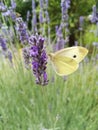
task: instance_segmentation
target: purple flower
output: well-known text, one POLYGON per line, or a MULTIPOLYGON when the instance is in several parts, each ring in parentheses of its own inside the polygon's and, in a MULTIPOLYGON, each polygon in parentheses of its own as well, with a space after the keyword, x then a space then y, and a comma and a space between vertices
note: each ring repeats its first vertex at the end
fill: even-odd
POLYGON ((12 57, 13 59, 11 51, 8 51, 8 52, 7 56, 11 64, 13 64, 12 57))
POLYGON ((22 18, 16 18, 16 30, 18 31, 21 43, 23 43, 24 44, 28 42, 29 34, 28 36, 27 28, 26 24, 23 22, 22 18))
POLYGON ((36 11, 34 11, 33 14, 33 26, 36 25, 37 22, 36 17, 36 11))
POLYGON ((46 22, 49 23, 50 21, 48 11, 46 9, 45 13, 46 17, 46 22))
POLYGON ((6 12, 7 10, 7 6, 5 6, 3 2, 0 2, 0 12, 6 12))
POLYGON ((11 51, 9 51, 7 47, 7 43, 6 39, 2 36, 0 34, 0 45, 3 51, 3 53, 4 57, 8 58, 11 64, 12 64, 12 55, 11 51))
POLYGON ((2 15, 6 17, 10 17, 12 20, 13 21, 17 20, 16 19, 16 12, 11 8, 9 8, 6 12, 2 12, 2 15))
POLYGON ((16 7, 16 2, 13 0, 11 0, 11 5, 12 9, 15 9, 16 7))
POLYGON ((13 22, 14 21, 16 20, 16 13, 12 10, 14 9, 10 9, 10 16, 13 22))
POLYGON ((7 51, 6 39, 1 36, 0 37, 0 46, 1 46, 3 51, 7 51))
POLYGON ((68 19, 68 14, 67 13, 70 6, 70 0, 62 0, 61 3, 62 15, 62 21, 67 21, 68 19))
POLYGON ((36 83, 40 85, 44 85, 43 86, 48 84, 48 80, 46 72, 46 70, 47 66, 46 68, 47 62, 47 57, 44 46, 44 38, 40 36, 37 35, 35 36, 32 35, 29 39, 30 43, 30 48, 29 50, 30 56, 32 60, 32 65, 33 73, 36 78, 36 83))
POLYGON ((83 16, 80 16, 79 21, 79 30, 82 31, 83 30, 83 26, 84 18, 83 16))
POLYGON ((29 21, 30 15, 30 11, 27 11, 27 23, 29 21))
POLYGON ((69 39, 67 35, 65 40, 63 37, 63 32, 62 34, 63 26, 60 25, 60 27, 56 26, 56 33, 57 41, 55 45, 53 46, 53 50, 56 51, 64 48, 65 44, 67 43, 69 39))
POLYGON ((98 22, 98 13, 95 5, 93 5, 92 10, 93 11, 91 16, 90 19, 92 23, 94 23, 98 22))
POLYGON ((37 33, 37 20, 36 11, 34 9, 33 14, 32 23, 32 27, 33 33, 37 33))
POLYGON ((59 37, 63 37, 62 30, 62 26, 58 27, 57 25, 56 27, 56 36, 59 37))
POLYGON ((5 11, 7 12, 2 12, 2 15, 6 17, 10 16, 10 10, 5 11))
POLYGON ((23 48, 22 51, 23 56, 24 60, 25 67, 28 69, 30 68, 30 59, 29 48, 25 47, 27 48, 23 48))
POLYGON ((48 0, 45 0, 46 4, 46 8, 48 8, 48 0))
POLYGON ((30 39, 27 40, 29 40, 29 44, 32 45, 36 44, 37 40, 36 36, 31 35, 33 36, 28 38, 30 39))
POLYGON ((40 23, 43 23, 44 21, 43 15, 43 11, 41 10, 40 9, 39 18, 40 23))
POLYGON ((32 11, 36 10, 35 9, 35 0, 32 0, 32 11))
POLYGON ((39 0, 40 4, 40 8, 43 8, 43 4, 44 4, 43 0, 39 0))
POLYGON ((30 50, 30 56, 33 57, 31 56, 36 57, 38 54, 38 47, 35 45, 31 47, 30 50))
POLYGON ((35 61, 33 63, 32 61, 33 68, 32 66, 34 73, 35 75, 39 67, 39 63, 35 61))

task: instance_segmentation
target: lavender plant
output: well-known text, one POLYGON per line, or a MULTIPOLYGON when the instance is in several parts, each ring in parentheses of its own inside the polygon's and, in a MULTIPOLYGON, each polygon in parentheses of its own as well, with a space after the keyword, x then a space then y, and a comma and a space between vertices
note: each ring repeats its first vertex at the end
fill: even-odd
POLYGON ((20 38, 19 38, 22 44, 26 44, 28 41, 29 35, 27 31, 27 27, 25 23, 23 22, 22 18, 16 18, 16 30, 18 31, 19 35, 20 38))
POLYGON ((93 5, 92 10, 92 14, 90 19, 92 23, 94 23, 98 22, 98 17, 97 13, 98 13, 96 10, 96 5, 93 5))
POLYGON ((85 17, 81 16, 79 18, 79 30, 82 31, 83 30, 83 26, 84 18, 85 17))
POLYGON ((12 54, 10 50, 8 49, 7 45, 7 41, 1 34, 0 37, 0 45, 2 49, 2 53, 6 59, 7 57, 12 65, 13 64, 12 61, 12 54))
POLYGON ((34 75, 36 78, 36 83, 40 85, 44 85, 43 86, 48 84, 48 80, 46 70, 47 66, 46 68, 47 62, 47 56, 44 45, 44 38, 40 36, 36 35, 37 36, 32 35, 29 39, 30 49, 30 55, 32 62, 31 60, 32 64, 32 68, 34 75))
POLYGON ((68 34, 69 36, 68 22, 68 16, 69 18, 68 14, 68 10, 70 7, 70 0, 61 0, 61 8, 62 16, 61 23, 58 28, 58 26, 56 26, 56 33, 57 41, 55 45, 54 46, 55 51, 58 50, 62 49, 62 47, 63 49, 65 45, 68 41, 69 37, 68 34))

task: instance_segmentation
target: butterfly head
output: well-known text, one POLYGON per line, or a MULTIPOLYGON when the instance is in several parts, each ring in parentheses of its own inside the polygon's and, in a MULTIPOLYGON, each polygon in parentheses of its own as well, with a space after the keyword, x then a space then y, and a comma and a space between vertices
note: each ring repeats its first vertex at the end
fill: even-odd
POLYGON ((53 53, 49 53, 48 55, 51 61, 52 60, 54 59, 54 54, 53 53))

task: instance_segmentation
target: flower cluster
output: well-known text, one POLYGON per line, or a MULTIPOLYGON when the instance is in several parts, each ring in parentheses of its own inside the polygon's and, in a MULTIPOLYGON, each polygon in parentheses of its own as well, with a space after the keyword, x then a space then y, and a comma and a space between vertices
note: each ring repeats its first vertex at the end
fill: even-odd
POLYGON ((0 36, 0 45, 2 49, 2 52, 5 58, 8 58, 11 64, 12 64, 12 54, 10 50, 8 49, 7 45, 7 41, 1 34, 0 36))
POLYGON ((4 52, 7 51, 6 39, 4 38, 2 38, 4 37, 0 35, 0 45, 1 47, 4 52))
POLYGON ((84 18, 85 17, 81 16, 79 18, 79 30, 82 31, 83 30, 83 26, 84 18))
POLYGON ((67 13, 70 6, 70 0, 62 0, 61 3, 62 15, 62 21, 67 21, 68 19, 68 14, 67 13))
POLYGON ((5 6, 3 2, 0 2, 0 12, 6 12, 7 10, 7 6, 5 6))
POLYGON ((34 75, 36 78, 36 83, 40 85, 44 85, 43 86, 48 84, 48 82, 46 70, 47 66, 46 68, 47 62, 47 56, 45 51, 44 42, 44 38, 40 36, 37 35, 35 36, 32 35, 29 39, 30 49, 30 56, 32 60, 32 67, 34 75))
POLYGON ((57 41, 53 48, 55 52, 56 51, 64 48, 65 42, 64 38, 63 37, 62 30, 62 26, 58 27, 56 25, 56 33, 57 41))
POLYGON ((92 14, 90 18, 91 22, 93 23, 97 23, 98 21, 98 14, 95 4, 92 8, 92 14))
POLYGON ((16 25, 16 30, 18 31, 21 43, 25 44, 26 43, 28 42, 29 35, 27 31, 27 27, 25 23, 23 22, 22 18, 17 18, 16 21, 17 22, 16 25))
POLYGON ((23 48, 22 50, 24 61, 25 66, 28 70, 30 67, 30 59, 29 48, 27 47, 23 48))
POLYGON ((14 0, 11 0, 11 7, 9 7, 5 6, 3 2, 0 2, 0 12, 3 14, 1 15, 6 17, 4 18, 9 17, 13 20, 11 21, 15 21, 16 19, 16 11, 15 13, 16 4, 14 0))

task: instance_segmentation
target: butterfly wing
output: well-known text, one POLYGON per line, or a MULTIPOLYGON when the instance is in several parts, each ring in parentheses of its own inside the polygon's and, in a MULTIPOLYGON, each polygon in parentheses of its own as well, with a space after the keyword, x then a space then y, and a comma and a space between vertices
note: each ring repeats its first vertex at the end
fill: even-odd
POLYGON ((70 47, 63 49, 61 49, 61 50, 54 53, 56 57, 57 56, 63 56, 68 57, 75 60, 77 63, 81 62, 87 54, 88 52, 89 51, 85 48, 80 46, 76 46, 74 47, 70 47))
POLYGON ((74 60, 71 58, 63 56, 56 56, 52 58, 52 61, 54 69, 58 75, 63 76, 69 75, 70 74, 77 70, 78 66, 78 63, 74 60))

